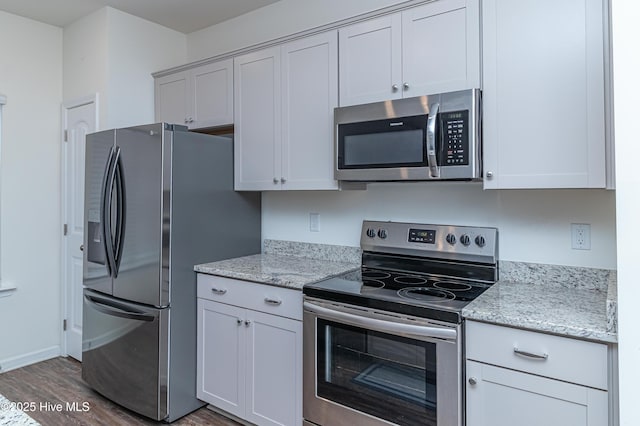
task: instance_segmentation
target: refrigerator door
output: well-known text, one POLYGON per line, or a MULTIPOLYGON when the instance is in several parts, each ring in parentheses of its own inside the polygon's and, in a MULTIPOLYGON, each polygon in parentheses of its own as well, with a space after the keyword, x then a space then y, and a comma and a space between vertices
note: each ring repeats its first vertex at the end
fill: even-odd
MULTIPOLYGON (((113 243, 116 268, 113 281, 113 296, 132 302, 159 307, 165 307, 169 305, 168 291, 163 287, 162 268, 168 265, 168 254, 163 258, 163 254, 169 251, 162 246, 168 246, 169 212, 168 205, 170 176, 166 175, 163 170, 171 170, 163 167, 163 161, 170 162, 170 144, 165 141, 163 123, 116 130, 116 149, 119 154, 115 176, 112 214, 113 222, 112 231, 114 236, 113 243)), ((167 132, 169 138, 172 132, 167 132)))
POLYGON ((110 130, 87 135, 85 161, 84 248, 83 255, 83 284, 87 287, 108 294, 112 294, 112 266, 108 260, 105 235, 106 215, 105 217, 107 186, 109 175, 113 169, 115 130, 110 130))
POLYGON ((92 388, 113 401, 142 415, 158 420, 166 419, 168 412, 168 338, 169 308, 157 309, 129 303, 89 290, 85 289, 83 311, 83 355, 82 377, 92 388))

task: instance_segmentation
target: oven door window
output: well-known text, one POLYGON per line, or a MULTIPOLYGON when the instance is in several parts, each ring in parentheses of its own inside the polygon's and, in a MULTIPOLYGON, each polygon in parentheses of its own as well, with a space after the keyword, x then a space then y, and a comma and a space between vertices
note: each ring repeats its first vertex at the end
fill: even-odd
POLYGON ((340 124, 338 128, 338 165, 340 169, 388 168, 395 167, 415 167, 426 166, 426 135, 427 115, 416 116, 354 123, 340 124))
POLYGON ((437 425, 436 379, 436 344, 392 335, 345 325, 318 318, 317 323, 317 395, 342 405, 400 425, 437 425))

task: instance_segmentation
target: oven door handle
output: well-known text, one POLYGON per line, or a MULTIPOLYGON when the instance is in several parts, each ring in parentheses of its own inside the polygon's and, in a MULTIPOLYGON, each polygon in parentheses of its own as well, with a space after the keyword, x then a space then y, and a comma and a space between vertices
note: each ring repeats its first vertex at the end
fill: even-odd
POLYGON ((453 329, 407 324, 360 316, 322 307, 305 301, 303 305, 305 310, 321 316, 326 319, 335 320, 348 324, 391 334, 407 336, 413 336, 427 338, 434 338, 448 340, 455 340, 457 337, 457 331, 453 329))

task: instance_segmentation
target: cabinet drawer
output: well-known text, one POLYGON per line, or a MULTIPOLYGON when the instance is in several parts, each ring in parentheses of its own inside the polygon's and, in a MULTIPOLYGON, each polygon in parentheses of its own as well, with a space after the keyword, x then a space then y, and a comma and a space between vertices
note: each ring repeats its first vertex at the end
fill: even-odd
POLYGON ((607 382, 608 370, 606 345, 558 336, 471 321, 466 321, 466 355, 467 359, 509 368, 604 390, 608 389, 607 382))
POLYGON ((198 287, 197 296, 201 298, 218 302, 298 320, 302 320, 302 291, 262 284, 204 274, 197 274, 197 281, 198 287))

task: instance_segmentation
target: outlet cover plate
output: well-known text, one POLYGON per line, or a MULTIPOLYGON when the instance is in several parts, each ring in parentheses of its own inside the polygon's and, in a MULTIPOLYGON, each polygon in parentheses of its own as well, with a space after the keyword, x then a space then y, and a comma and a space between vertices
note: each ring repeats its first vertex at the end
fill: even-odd
POLYGON ((590 224, 580 223, 571 223, 571 235, 572 249, 581 250, 591 250, 590 228, 590 224))

